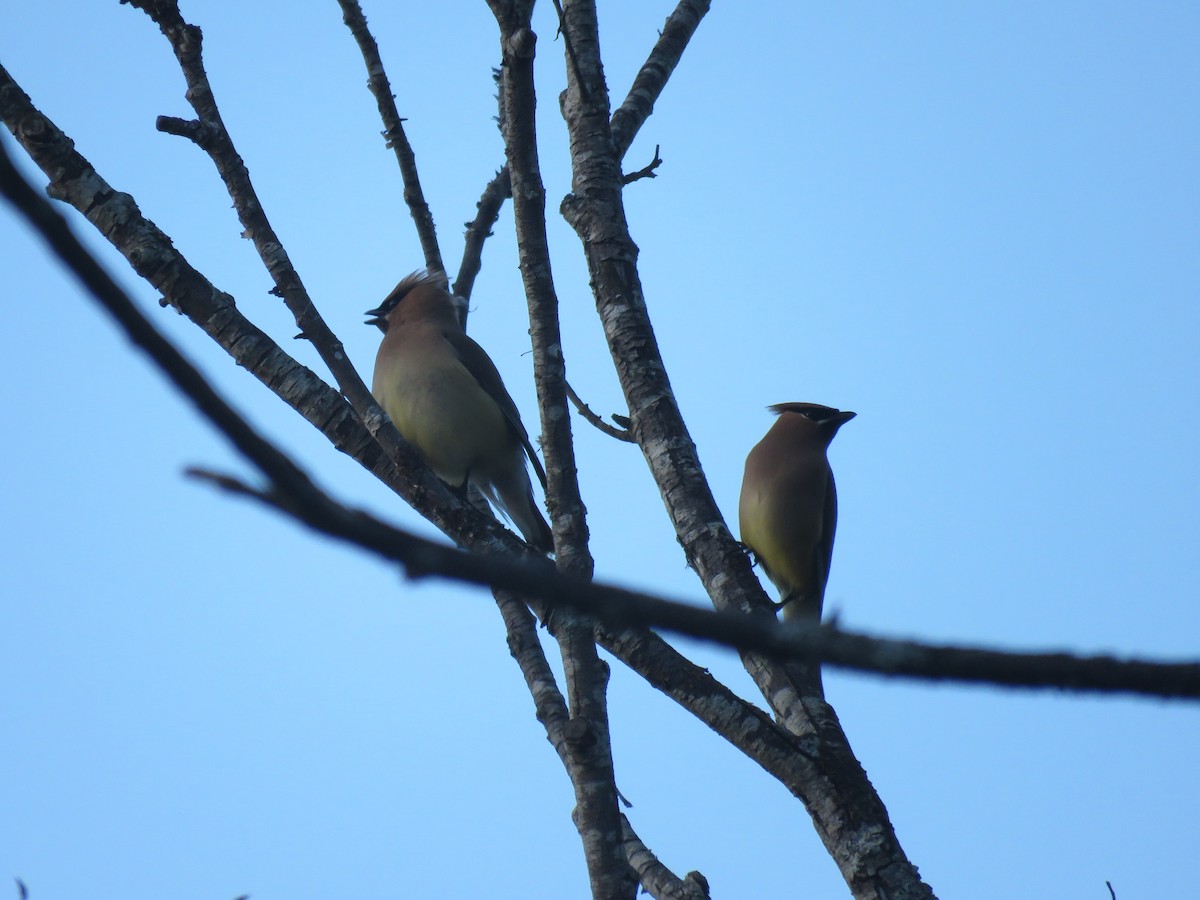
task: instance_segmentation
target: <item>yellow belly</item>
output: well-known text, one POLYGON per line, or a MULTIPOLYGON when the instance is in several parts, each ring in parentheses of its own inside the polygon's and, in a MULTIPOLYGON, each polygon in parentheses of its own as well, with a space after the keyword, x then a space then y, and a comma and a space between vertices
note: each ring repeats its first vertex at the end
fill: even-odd
POLYGON ((469 474, 477 478, 486 478, 490 472, 510 466, 518 446, 503 412, 459 361, 448 354, 435 358, 392 358, 384 366, 377 363, 372 392, 405 439, 417 449, 440 478, 456 487, 463 485, 469 474))

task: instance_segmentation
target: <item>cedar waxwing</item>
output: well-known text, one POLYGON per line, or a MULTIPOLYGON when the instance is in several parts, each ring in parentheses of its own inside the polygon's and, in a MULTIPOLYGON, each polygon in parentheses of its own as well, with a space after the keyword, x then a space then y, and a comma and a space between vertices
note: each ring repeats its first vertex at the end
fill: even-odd
POLYGON ((780 417, 747 457, 739 504, 739 520, 742 543, 752 551, 779 592, 785 619, 819 620, 830 566, 837 516, 837 503, 834 477, 826 456, 828 446, 840 427, 857 414, 811 403, 793 402, 768 407, 780 417))
POLYGON ((442 274, 417 271, 402 280, 379 307, 364 314, 385 333, 375 363, 372 393, 405 439, 418 450, 435 473, 454 488, 463 488, 469 481, 514 523, 528 543, 544 553, 553 551, 552 534, 535 501, 524 458, 528 457, 544 488, 547 480, 516 407, 490 357, 463 330, 442 274))

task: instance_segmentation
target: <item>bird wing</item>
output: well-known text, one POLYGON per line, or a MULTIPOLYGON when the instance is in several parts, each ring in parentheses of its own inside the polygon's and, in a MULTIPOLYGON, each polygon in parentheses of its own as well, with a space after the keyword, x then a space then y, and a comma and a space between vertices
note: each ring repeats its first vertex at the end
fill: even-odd
POLYGON ((822 595, 829 575, 837 521, 837 497, 836 488, 832 471, 830 471, 826 485, 821 535, 816 554, 816 564, 818 568, 818 582, 822 595))
POLYGON ((513 432, 519 439, 544 490, 548 484, 543 466, 538 458, 513 400, 504 385, 500 374, 492 360, 476 342, 464 333, 444 330, 443 335, 467 370, 499 407, 505 416, 513 432))

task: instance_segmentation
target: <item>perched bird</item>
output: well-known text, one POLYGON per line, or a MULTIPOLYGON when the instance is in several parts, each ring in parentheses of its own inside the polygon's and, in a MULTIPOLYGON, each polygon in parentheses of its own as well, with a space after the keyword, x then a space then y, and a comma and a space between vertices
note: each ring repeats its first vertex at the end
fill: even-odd
POLYGON ((455 489, 472 483, 515 524, 527 542, 542 552, 553 551, 552 533, 535 501, 525 462, 527 456, 544 488, 547 480, 515 405, 494 364, 483 349, 464 332, 442 274, 417 271, 402 280, 379 307, 365 313, 384 333, 375 364, 372 393, 406 440, 416 448, 437 475, 455 489))
POLYGON ((829 572, 837 518, 836 488, 826 451, 838 429, 857 414, 811 403, 793 402, 768 407, 780 417, 747 456, 739 504, 739 523, 742 542, 753 552, 778 590, 785 619, 819 621, 829 572))

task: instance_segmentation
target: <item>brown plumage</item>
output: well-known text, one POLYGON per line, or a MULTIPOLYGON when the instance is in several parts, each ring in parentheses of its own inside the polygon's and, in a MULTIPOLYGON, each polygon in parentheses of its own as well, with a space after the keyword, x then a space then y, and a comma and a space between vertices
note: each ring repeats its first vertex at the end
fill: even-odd
POLYGON ((378 308, 365 313, 385 333, 376 358, 372 392, 407 441, 417 449, 437 475, 456 489, 472 483, 517 526, 527 542, 545 553, 553 550, 552 533, 535 501, 524 459, 528 458, 544 488, 547 480, 515 405, 494 364, 483 349, 463 331, 443 275, 418 271, 404 278, 378 308))
POLYGON ((739 504, 740 539, 753 552, 779 591, 785 619, 819 620, 828 576, 837 521, 836 485, 825 453, 837 430, 856 414, 812 403, 792 402, 769 407, 779 418, 747 457, 739 504))

